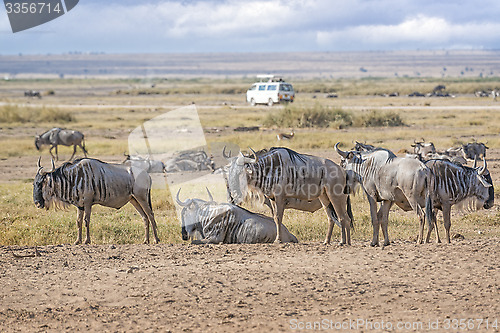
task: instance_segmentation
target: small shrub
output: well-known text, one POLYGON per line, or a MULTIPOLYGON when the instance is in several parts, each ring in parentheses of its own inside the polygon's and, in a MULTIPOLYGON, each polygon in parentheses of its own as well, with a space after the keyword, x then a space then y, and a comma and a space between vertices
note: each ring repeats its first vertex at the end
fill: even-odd
POLYGON ((344 128, 352 125, 353 122, 351 114, 340 109, 331 109, 317 104, 311 109, 303 108, 299 109, 288 106, 276 114, 270 114, 265 118, 264 123, 267 126, 287 127, 306 128, 320 127, 323 128, 329 127, 338 128, 344 128))
POLYGON ((369 114, 362 116, 358 119, 358 123, 359 127, 387 127, 406 126, 402 119, 398 114, 394 112, 390 112, 382 114, 376 111, 369 112, 369 114))

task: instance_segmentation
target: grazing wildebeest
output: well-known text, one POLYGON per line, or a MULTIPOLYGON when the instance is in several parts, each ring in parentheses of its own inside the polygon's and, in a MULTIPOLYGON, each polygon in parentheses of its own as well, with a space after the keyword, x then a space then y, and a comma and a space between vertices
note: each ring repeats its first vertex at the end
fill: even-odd
POLYGON ((165 167, 162 161, 152 160, 148 158, 143 158, 140 156, 132 156, 125 154, 126 159, 121 163, 129 166, 133 166, 144 170, 149 173, 161 173, 165 171, 165 167))
MULTIPOLYGON (((430 160, 425 163, 428 168, 432 171, 435 179, 433 192, 434 219, 435 221, 437 209, 442 210, 446 236, 446 241, 450 244, 451 211, 451 207, 456 204, 464 204, 468 208, 474 210, 483 208, 488 209, 492 207, 494 203, 494 189, 492 185, 492 179, 487 168, 486 160, 484 159, 484 163, 482 167, 472 168, 465 166, 455 164, 445 160, 430 160)), ((429 227, 426 240, 428 243, 434 224, 436 224, 436 231, 437 241, 440 242, 439 236, 436 223, 432 223, 429 227)))
POLYGON ((24 94, 25 97, 38 97, 40 100, 42 97, 39 91, 31 90, 27 90, 29 91, 25 91, 24 94))
MULTIPOLYGON (((421 162, 417 159, 411 158, 399 158, 389 150, 381 148, 372 151, 364 152, 352 151, 346 152, 339 149, 337 142, 335 149, 342 159, 342 165, 356 181, 361 184, 369 203, 373 229, 373 235, 372 246, 377 246, 379 241, 379 227, 381 227, 384 235, 384 245, 390 244, 387 228, 389 210, 395 202, 404 211, 414 210, 420 219, 421 226, 426 218, 431 222, 432 212, 432 202, 430 194, 433 178, 430 170, 421 162), (377 202, 381 202, 381 206, 377 213, 377 202)), ((422 240, 423 234, 418 237, 422 240)))
POLYGON ((487 147, 485 143, 472 142, 474 143, 470 143, 463 145, 462 144, 462 149, 464 158, 471 160, 475 160, 476 158, 479 160, 485 158, 486 154, 486 149, 490 149, 487 147))
MULTIPOLYGON (((182 239, 187 240, 192 239, 192 243, 198 244, 215 243, 223 243, 227 244, 238 243, 272 243, 276 238, 276 229, 275 224, 272 218, 259 214, 251 212, 234 204, 224 203, 219 204, 215 202, 209 192, 209 201, 205 201, 200 199, 188 199, 183 202, 179 199, 180 188, 176 197, 176 201, 182 208, 181 214, 182 226, 182 239)), ((292 234, 288 230, 284 225, 281 225, 282 241, 297 243, 297 238, 292 234)))
POLYGON ((232 158, 227 168, 228 172, 228 183, 232 203, 238 204, 244 200, 248 189, 256 191, 270 200, 273 207, 273 215, 276 226, 277 234, 275 242, 281 242, 281 227, 284 209, 287 198, 291 198, 309 201, 319 199, 327 214, 329 226, 325 241, 325 245, 330 242, 334 223, 340 224, 342 232, 341 244, 350 244, 350 227, 351 219, 347 213, 348 197, 345 193, 347 180, 345 171, 339 166, 330 160, 310 155, 300 154, 288 148, 271 148, 268 152, 260 156, 253 152, 253 159, 242 155, 232 158), (337 215, 340 219, 340 223, 335 219, 337 215))
POLYGON ((81 132, 77 131, 58 128, 54 128, 40 135, 37 135, 35 139, 35 146, 37 150, 40 150, 43 145, 52 145, 49 151, 52 157, 58 160, 58 145, 71 146, 73 145, 73 154, 69 160, 73 159, 76 152, 76 147, 79 146, 84 153, 85 157, 87 157, 87 151, 85 148, 84 136, 81 132), (52 155, 52 151, 55 147, 56 152, 56 156, 52 155))
POLYGON ((48 209, 53 206, 58 207, 65 207, 72 204, 78 208, 77 222, 78 226, 78 237, 75 244, 82 244, 82 223, 85 219, 86 231, 85 245, 90 243, 90 224, 91 208, 95 204, 118 209, 130 202, 136 209, 143 219, 145 228, 145 236, 144 243, 149 243, 149 223, 151 225, 156 243, 159 242, 156 224, 152 208, 150 195, 151 187, 151 178, 146 172, 120 165, 113 165, 94 159, 85 158, 65 163, 56 169, 52 159, 52 170, 45 172, 40 164, 40 158, 38 162, 38 170, 34 181, 33 196, 36 207, 48 209))

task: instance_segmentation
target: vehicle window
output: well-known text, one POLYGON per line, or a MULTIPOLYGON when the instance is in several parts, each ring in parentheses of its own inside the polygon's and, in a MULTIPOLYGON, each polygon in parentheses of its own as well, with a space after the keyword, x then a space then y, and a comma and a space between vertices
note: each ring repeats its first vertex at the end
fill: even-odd
POLYGON ((277 86, 278 85, 268 85, 267 90, 276 90, 277 86))
POLYGON ((252 85, 249 89, 249 91, 256 90, 257 86, 256 85, 252 85))
POLYGON ((259 91, 261 91, 265 90, 265 85, 259 85, 259 91))
POLYGON ((285 84, 280 84, 280 90, 283 91, 290 91, 290 86, 285 84))

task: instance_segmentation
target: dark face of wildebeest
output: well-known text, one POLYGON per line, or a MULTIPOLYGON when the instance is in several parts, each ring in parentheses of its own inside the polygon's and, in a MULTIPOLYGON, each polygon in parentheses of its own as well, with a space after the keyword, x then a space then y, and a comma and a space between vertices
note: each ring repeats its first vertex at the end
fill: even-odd
POLYGON ((465 158, 472 160, 476 159, 481 159, 485 157, 486 155, 486 149, 488 149, 488 147, 483 143, 478 143, 474 142, 476 143, 469 143, 465 145, 462 146, 463 153, 465 158))
POLYGON ((200 221, 201 218, 200 213, 200 206, 206 205, 208 203, 213 203, 214 201, 211 193, 207 190, 209 197, 209 202, 199 199, 186 199, 183 203, 179 198, 180 188, 178 192, 177 191, 176 202, 182 207, 181 216, 181 232, 183 241, 187 241, 190 239, 202 239, 205 237, 203 231, 203 227, 200 221))
POLYGON ((486 160, 484 159, 484 165, 476 168, 477 176, 479 181, 476 186, 477 186, 476 193, 476 197, 479 201, 484 203, 483 206, 484 209, 489 209, 493 207, 494 203, 494 188, 491 176, 489 171, 487 168, 486 160))
POLYGON ((48 172, 44 171, 40 164, 40 158, 38 161, 38 170, 34 180, 33 187, 33 198, 36 208, 46 208, 46 200, 44 197, 44 189, 47 184, 48 179, 47 175, 55 170, 54 162, 52 159, 52 170, 48 172))

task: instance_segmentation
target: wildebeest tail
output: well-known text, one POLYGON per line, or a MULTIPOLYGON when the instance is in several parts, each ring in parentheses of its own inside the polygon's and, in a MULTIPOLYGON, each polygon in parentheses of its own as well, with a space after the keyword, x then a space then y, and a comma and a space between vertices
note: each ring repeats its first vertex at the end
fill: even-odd
POLYGON ((349 194, 347 197, 347 213, 350 219, 350 226, 353 231, 355 230, 354 223, 354 219, 352 211, 352 208, 350 196, 349 194))
POLYGON ((151 210, 152 211, 153 211, 151 199, 151 188, 149 188, 148 191, 148 203, 149 207, 151 210))
POLYGON ((332 204, 330 202, 328 207, 332 213, 331 217, 334 221, 334 222, 339 228, 343 228, 342 227, 339 220, 336 212, 332 204))
POLYGON ((82 148, 84 152, 84 154, 88 154, 88 151, 86 150, 85 141, 85 137, 83 137, 82 140, 82 148))
POLYGON ((425 212, 429 230, 433 228, 434 219, 433 206, 432 197, 432 193, 434 186, 434 176, 431 171, 427 176, 426 181, 427 193, 426 197, 425 212))

